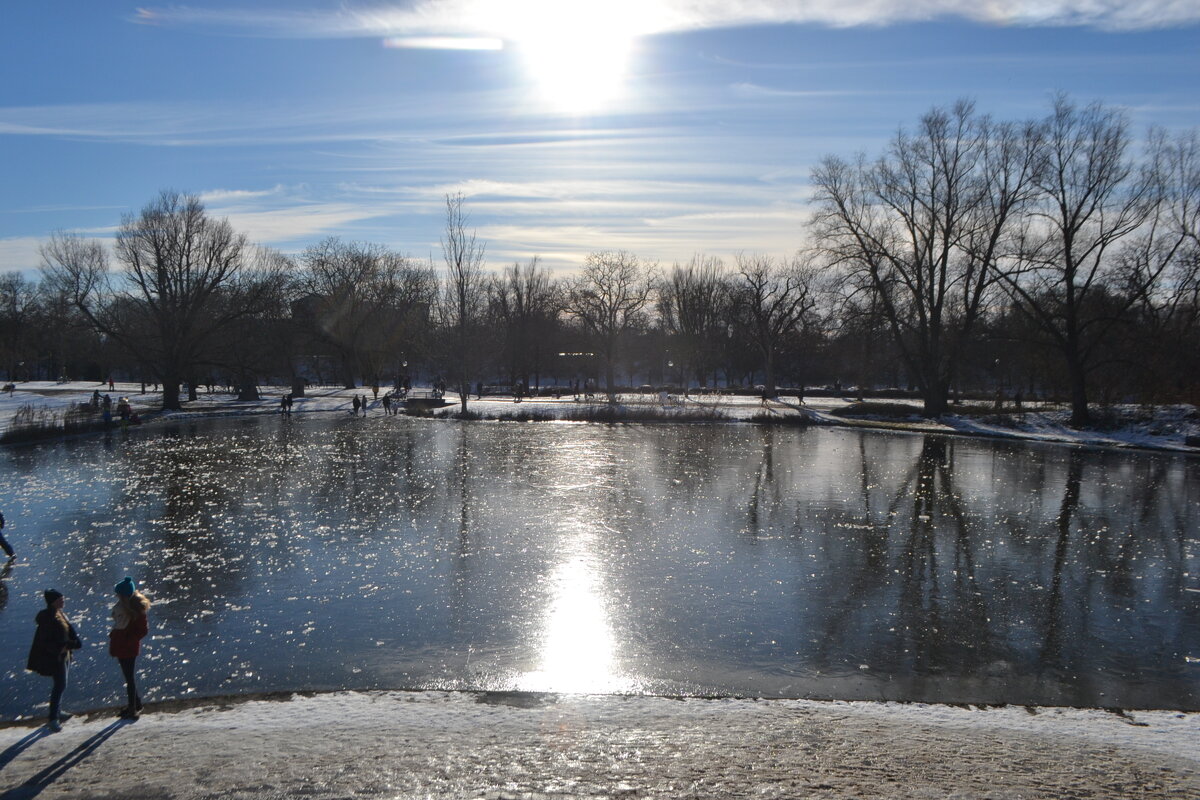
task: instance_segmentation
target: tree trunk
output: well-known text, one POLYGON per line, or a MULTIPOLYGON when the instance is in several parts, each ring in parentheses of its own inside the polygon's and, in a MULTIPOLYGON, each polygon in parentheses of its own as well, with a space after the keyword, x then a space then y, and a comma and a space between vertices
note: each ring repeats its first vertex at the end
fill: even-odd
POLYGON ((945 385, 935 385, 923 388, 923 416, 931 419, 940 417, 947 412, 947 399, 948 393, 945 385))
POLYGON ((1077 428, 1087 426, 1091 421, 1088 405, 1086 379, 1086 371, 1078 358, 1070 357, 1067 364, 1071 398, 1071 412, 1070 425, 1077 428))
POLYGON ((764 388, 763 395, 767 398, 775 398, 779 395, 776 390, 775 379, 775 368, 773 354, 768 351, 765 356, 764 371, 764 388))
POLYGON ((250 379, 243 379, 239 383, 237 400, 242 401, 256 401, 261 399, 256 383, 250 379))
POLYGON ((178 378, 164 377, 162 384, 162 406, 163 410, 181 410, 180 397, 180 383, 178 378))

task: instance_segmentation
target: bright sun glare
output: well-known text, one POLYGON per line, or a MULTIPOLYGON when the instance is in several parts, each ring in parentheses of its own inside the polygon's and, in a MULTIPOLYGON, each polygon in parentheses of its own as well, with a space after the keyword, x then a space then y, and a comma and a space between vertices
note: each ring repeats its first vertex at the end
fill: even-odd
POLYGON ((622 91, 632 45, 636 30, 628 3, 580 4, 552 0, 523 4, 520 18, 509 21, 515 42, 546 103, 556 110, 576 114, 590 113, 608 106, 622 91))

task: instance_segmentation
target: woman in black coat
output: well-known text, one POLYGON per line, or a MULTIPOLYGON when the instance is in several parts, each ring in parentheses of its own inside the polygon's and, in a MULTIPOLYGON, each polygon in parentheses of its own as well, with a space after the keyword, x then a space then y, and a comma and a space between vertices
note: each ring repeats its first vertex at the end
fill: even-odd
POLYGON ((61 722, 70 717, 61 711, 61 699, 66 687, 68 666, 71 659, 71 651, 81 648, 81 642, 73 626, 63 612, 64 596, 51 588, 43 593, 47 607, 36 615, 37 627, 27 663, 27 669, 53 679, 48 718, 48 727, 55 732, 61 730, 61 722))

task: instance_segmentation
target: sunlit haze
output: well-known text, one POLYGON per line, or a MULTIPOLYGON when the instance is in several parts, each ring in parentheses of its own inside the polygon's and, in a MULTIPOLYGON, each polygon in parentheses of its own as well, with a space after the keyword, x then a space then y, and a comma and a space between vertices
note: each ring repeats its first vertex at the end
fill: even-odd
POLYGON ((628 4, 615 4, 609 8, 591 6, 582 11, 567 3, 538 3, 531 6, 529 16, 515 25, 518 46, 534 80, 551 109, 581 114, 602 109, 617 97, 622 89, 632 42, 630 11, 625 10, 628 4))

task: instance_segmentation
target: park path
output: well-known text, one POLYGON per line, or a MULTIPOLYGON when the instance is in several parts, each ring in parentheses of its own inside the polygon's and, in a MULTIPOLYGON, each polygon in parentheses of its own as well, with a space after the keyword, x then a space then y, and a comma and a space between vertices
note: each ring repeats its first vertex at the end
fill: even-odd
POLYGON ((338 693, 163 705, 134 723, 119 722, 110 711, 73 719, 59 735, 23 725, 0 728, 0 799, 11 800, 78 798, 408 798, 995 798, 1179 798, 1200 796, 1200 715, 1168 712, 1111 713, 1065 709, 974 709, 936 705, 636 697, 507 695, 431 692, 338 693))

